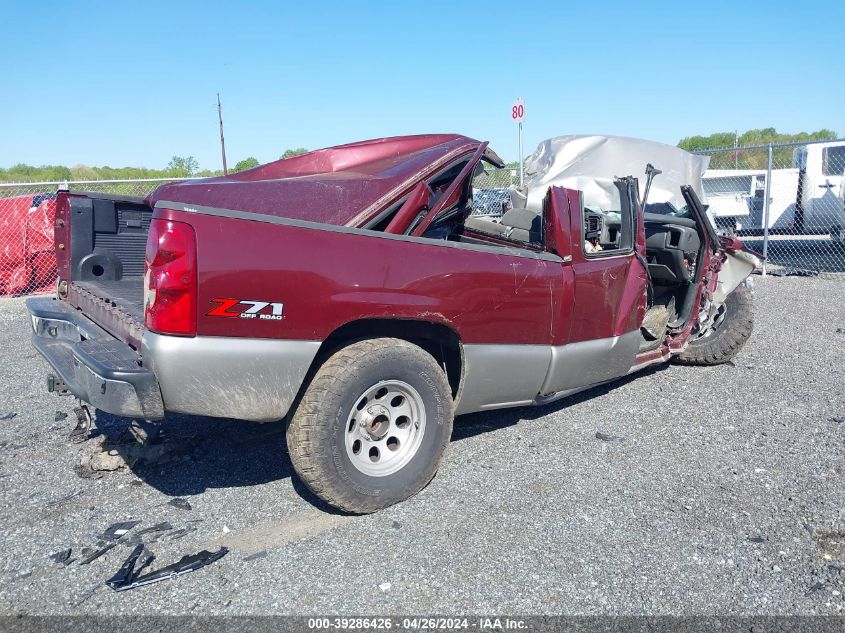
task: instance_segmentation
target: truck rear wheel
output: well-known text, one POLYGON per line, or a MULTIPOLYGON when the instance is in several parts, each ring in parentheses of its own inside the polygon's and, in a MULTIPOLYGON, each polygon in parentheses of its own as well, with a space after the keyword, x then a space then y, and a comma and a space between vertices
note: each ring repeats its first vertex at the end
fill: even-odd
POLYGON ((432 356, 417 346, 400 339, 380 338, 356 342, 335 352, 317 371, 294 414, 287 431, 287 445, 294 468, 307 487, 319 497, 336 508, 353 513, 369 513, 402 501, 417 493, 433 478, 451 435, 453 419, 453 402, 447 377, 432 356))
POLYGON ((754 313, 752 292, 744 285, 740 285, 730 294, 719 308, 711 326, 705 333, 697 336, 693 333, 685 350, 676 357, 680 363, 693 365, 718 365, 729 361, 737 354, 749 338, 753 329, 754 313))

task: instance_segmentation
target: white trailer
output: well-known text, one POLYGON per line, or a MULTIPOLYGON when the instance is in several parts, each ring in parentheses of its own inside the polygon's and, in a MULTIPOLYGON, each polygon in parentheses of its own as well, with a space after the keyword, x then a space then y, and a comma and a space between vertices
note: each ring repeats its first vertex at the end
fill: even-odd
POLYGON ((816 232, 830 231, 832 237, 842 240, 845 227, 845 160, 845 143, 840 142, 822 143, 799 147, 794 154, 794 163, 799 172, 799 188, 796 198, 796 227, 799 231, 816 232))
MULTIPOLYGON (((772 232, 796 235, 829 233, 834 239, 842 239, 845 225, 845 204, 843 200, 843 173, 845 169, 845 141, 803 145, 794 151, 793 167, 771 170, 770 197, 768 227, 772 232)), ((709 169, 702 177, 703 188, 710 212, 719 227, 740 232, 752 233, 765 229, 765 198, 767 169, 709 169)))

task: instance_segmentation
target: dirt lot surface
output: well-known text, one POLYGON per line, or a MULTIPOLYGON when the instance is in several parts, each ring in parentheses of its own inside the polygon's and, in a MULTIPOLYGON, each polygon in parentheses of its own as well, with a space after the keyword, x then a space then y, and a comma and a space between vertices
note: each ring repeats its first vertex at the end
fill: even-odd
POLYGON ((757 324, 753 338, 732 364, 711 368, 666 366, 545 407, 459 417, 445 461, 433 483, 410 501, 366 517, 332 514, 304 489, 292 473, 281 425, 173 416, 157 438, 149 429, 131 430, 130 420, 99 415, 95 438, 71 445, 74 400, 45 392, 46 366, 31 347, 23 299, 0 299, 0 532, 0 614, 406 614, 410 613, 725 614, 842 614, 845 600, 845 282, 825 279, 756 277, 757 324), (227 546, 231 553, 205 569, 154 585, 117 594, 105 585, 132 549, 132 534, 166 520, 172 528, 140 535, 156 555, 151 570, 201 550, 227 546), (111 524, 132 519, 141 522, 109 551, 86 566, 79 564, 83 554, 111 524), (54 562, 49 556, 69 548, 71 563, 54 562))

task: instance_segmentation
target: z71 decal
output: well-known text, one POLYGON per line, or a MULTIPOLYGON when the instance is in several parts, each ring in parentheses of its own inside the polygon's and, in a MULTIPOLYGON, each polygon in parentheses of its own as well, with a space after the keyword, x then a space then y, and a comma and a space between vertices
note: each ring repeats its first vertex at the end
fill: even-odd
POLYGON ((283 320, 283 303, 262 301, 217 298, 210 300, 219 305, 205 314, 208 316, 234 318, 240 318, 270 320, 283 320))

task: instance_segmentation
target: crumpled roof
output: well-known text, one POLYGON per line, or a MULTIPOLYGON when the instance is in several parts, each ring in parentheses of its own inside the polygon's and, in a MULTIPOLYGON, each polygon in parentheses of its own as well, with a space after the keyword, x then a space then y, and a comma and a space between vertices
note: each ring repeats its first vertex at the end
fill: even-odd
POLYGON ((645 169, 648 162, 664 172, 654 178, 648 201, 652 203, 670 202, 680 209, 686 204, 680 192, 681 185, 691 185, 700 199, 704 200, 701 178, 709 163, 709 157, 691 154, 679 148, 657 142, 626 137, 593 135, 589 136, 559 136, 542 141, 525 165, 528 205, 539 208, 549 186, 559 186, 584 191, 585 203, 605 208, 614 208, 614 202, 609 196, 616 190, 610 184, 614 177, 634 176, 638 179, 641 196, 645 187, 645 169))
POLYGON ((391 199, 458 156, 477 149, 481 142, 460 135, 438 134, 381 138, 317 150, 298 156, 265 164, 249 170, 225 176, 166 184, 156 189, 146 200, 153 207, 157 201, 167 201, 237 210, 338 225, 356 225, 391 199))

